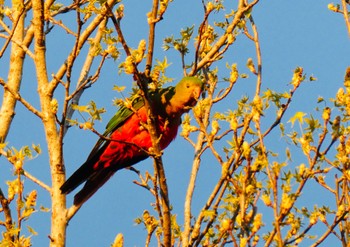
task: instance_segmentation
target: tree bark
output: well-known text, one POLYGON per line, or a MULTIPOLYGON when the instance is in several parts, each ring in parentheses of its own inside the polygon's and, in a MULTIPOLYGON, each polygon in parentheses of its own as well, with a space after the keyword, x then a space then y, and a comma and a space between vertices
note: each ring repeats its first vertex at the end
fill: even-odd
MULTIPOLYGON (((15 92, 19 91, 22 79, 23 65, 24 60, 25 56, 25 51, 19 46, 12 41, 10 55, 9 71, 7 81, 7 85, 11 91, 15 92)), ((3 97, 2 104, 0 111, 0 143, 5 141, 7 136, 13 119, 15 115, 15 109, 17 101, 14 96, 9 91, 5 90, 3 97)), ((11 39, 22 41, 24 33, 24 17, 23 10, 24 2, 21 0, 16 0, 12 2, 13 6, 13 20, 14 18, 12 29, 13 34, 11 39)))
POLYGON ((49 87, 49 82, 47 74, 46 57, 46 50, 44 28, 44 4, 42 0, 32 0, 33 16, 33 24, 35 32, 34 34, 35 42, 34 46, 35 58, 35 65, 38 83, 38 91, 40 99, 42 117, 42 121, 44 126, 48 149, 49 159, 51 171, 52 187, 51 193, 52 205, 50 244, 51 247, 61 247, 65 246, 66 232, 66 202, 65 195, 62 195, 59 188, 63 184, 65 177, 61 140, 57 129, 55 113, 50 104, 53 98, 53 92, 54 88, 49 87))

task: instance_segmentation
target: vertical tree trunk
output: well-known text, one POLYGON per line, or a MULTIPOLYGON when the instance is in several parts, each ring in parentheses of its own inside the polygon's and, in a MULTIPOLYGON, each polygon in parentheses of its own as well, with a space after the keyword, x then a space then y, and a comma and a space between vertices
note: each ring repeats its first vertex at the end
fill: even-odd
POLYGON ((66 224, 66 205, 65 196, 60 193, 60 187, 64 181, 65 177, 62 153, 62 144, 57 129, 55 111, 51 108, 51 104, 53 97, 54 86, 49 83, 47 74, 46 59, 46 50, 44 28, 44 5, 42 0, 32 0, 33 16, 33 23, 35 31, 34 35, 35 39, 34 49, 35 55, 35 62, 38 84, 38 91, 40 99, 42 115, 42 121, 44 126, 50 160, 51 175, 52 183, 51 194, 52 204, 52 208, 50 244, 51 247, 61 247, 65 246, 66 224))
MULTIPOLYGON (((25 57, 25 53, 23 49, 19 46, 12 42, 11 47, 10 57, 9 70, 7 81, 7 86, 14 92, 18 92, 21 84, 23 68, 23 62, 25 57)), ((11 123, 15 114, 15 108, 17 100, 15 98, 11 93, 5 90, 3 97, 2 104, 0 111, 0 143, 5 141, 10 128, 11 123)), ((13 33, 12 39, 22 41, 24 33, 24 19, 25 15, 23 11, 24 4, 23 0, 15 0, 12 2, 13 8, 13 23, 12 27, 13 33)))

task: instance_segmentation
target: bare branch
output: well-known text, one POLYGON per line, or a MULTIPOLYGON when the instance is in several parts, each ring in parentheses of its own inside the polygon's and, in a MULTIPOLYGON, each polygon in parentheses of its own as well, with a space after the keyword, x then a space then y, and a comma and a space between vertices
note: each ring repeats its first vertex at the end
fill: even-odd
MULTIPOLYGON (((2 105, 0 111, 0 137, 1 141, 5 140, 9 131, 11 124, 15 114, 15 107, 17 103, 16 95, 19 91, 22 79, 23 66, 25 55, 25 53, 21 47, 15 44, 11 46, 11 55, 9 65, 9 71, 6 85, 7 91, 4 85, 4 81, 0 79, 0 83, 1 83, 5 90, 2 101, 2 105)), ((13 3, 13 10, 14 8, 13 16, 16 21, 15 26, 9 33, 12 38, 16 40, 23 40, 24 24, 24 17, 23 10, 24 6, 22 1, 17 1, 13 3)))
POLYGON ((343 13, 344 18, 345 22, 348 32, 348 33, 350 39, 350 21, 349 12, 347 8, 347 0, 341 0, 342 3, 343 13))
POLYGON ((67 211, 66 218, 67 223, 69 223, 69 222, 78 211, 80 209, 83 204, 81 204, 77 206, 73 204, 67 211))
MULTIPOLYGON (((97 28, 107 15, 110 9, 104 8, 103 9, 100 14, 97 15, 85 29, 81 34, 77 43, 77 44, 72 50, 67 60, 71 60, 73 56, 78 56, 81 49, 88 39, 94 30, 97 28)), ((53 91, 57 86, 67 71, 68 65, 67 63, 64 63, 56 73, 50 84, 50 88, 49 90, 53 92, 53 91)), ((106 4, 106 5, 110 6, 114 6, 118 1, 119 0, 108 0, 106 4)))
MULTIPOLYGON (((227 28, 225 34, 223 34, 213 46, 212 48, 200 62, 193 67, 191 73, 190 71, 190 75, 193 75, 204 66, 207 64, 212 62, 215 57, 217 58, 218 53, 222 47, 227 45, 227 41, 228 35, 232 33, 234 29, 240 21, 244 16, 246 12, 259 2, 259 0, 256 0, 251 3, 247 5, 244 5, 244 1, 240 0, 238 6, 239 4, 239 7, 232 22, 227 28)), ((227 46, 226 48, 223 49, 227 49, 227 46)))
POLYGON ((117 19, 113 13, 112 9, 110 8, 110 4, 106 3, 105 5, 109 14, 109 16, 107 17, 111 18, 112 21, 116 30, 120 41, 127 56, 130 56, 131 54, 129 47, 125 39, 120 27, 120 19, 117 19))
MULTIPOLYGON (((11 232, 13 224, 12 216, 11 213, 11 209, 10 209, 8 200, 5 197, 1 189, 0 187, 0 201, 2 208, 3 213, 4 211, 5 221, 6 232, 11 232)), ((5 239, 6 238, 8 238, 9 241, 13 242, 14 240, 14 238, 13 234, 4 234, 5 239)))
POLYGON ((24 170, 23 171, 23 175, 29 179, 33 182, 37 184, 44 189, 50 193, 52 192, 51 187, 47 185, 42 181, 32 175, 28 172, 24 170))
MULTIPOLYGON (((103 56, 102 60, 93 78, 87 78, 88 75, 95 57, 94 55, 97 48, 97 46, 90 46, 89 51, 86 58, 79 77, 77 85, 77 89, 69 96, 69 85, 67 85, 66 90, 66 96, 65 103, 61 123, 64 124, 63 128, 61 129, 62 133, 61 134, 61 138, 63 138, 68 129, 68 125, 66 122, 67 119, 71 119, 73 115, 74 111, 72 107, 72 104, 78 105, 81 96, 87 84, 95 81, 98 79, 103 63, 105 59, 105 56, 103 56), (70 105, 68 106, 69 101, 71 101, 70 105)), ((100 23, 100 25, 93 42, 96 44, 100 42, 103 36, 103 32, 107 24, 107 19, 103 19, 105 20, 100 23)))
POLYGON ((26 8, 24 7, 23 6, 20 12, 16 18, 15 22, 14 23, 11 31, 8 30, 6 25, 0 18, 0 23, 3 28, 9 33, 9 35, 3 47, 0 52, 0 58, 2 57, 10 42, 21 19, 23 20, 22 18, 24 13, 26 12, 26 8))
POLYGON ((159 7, 159 0, 153 0, 152 14, 149 18, 149 26, 148 45, 148 49, 146 65, 145 70, 145 75, 149 77, 152 67, 153 57, 153 53, 155 38, 155 29, 158 9, 159 7))
POLYGON ((20 102, 30 111, 40 118, 42 118, 42 115, 40 111, 39 111, 23 98, 22 97, 19 92, 16 92, 11 89, 10 88, 0 77, 0 84, 5 90, 6 91, 10 93, 14 98, 20 102))
POLYGON ((256 49, 257 60, 258 64, 257 75, 257 82, 255 95, 260 95, 260 91, 262 82, 262 61, 260 45, 257 27, 256 26, 254 21, 252 15, 250 15, 249 19, 251 23, 253 31, 254 37, 254 39, 253 39, 256 49))
POLYGON ((333 222, 332 225, 328 226, 328 230, 312 245, 309 247, 316 247, 320 245, 333 231, 336 226, 338 226, 339 223, 344 220, 347 215, 349 214, 349 211, 344 211, 338 218, 337 216, 335 217, 333 222))

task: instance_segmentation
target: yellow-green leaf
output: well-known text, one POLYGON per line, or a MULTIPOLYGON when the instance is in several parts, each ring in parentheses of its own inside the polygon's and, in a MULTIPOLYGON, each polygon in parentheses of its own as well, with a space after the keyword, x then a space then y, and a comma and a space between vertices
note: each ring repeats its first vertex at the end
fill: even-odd
POLYGON ((303 117, 306 116, 306 113, 302 112, 298 112, 287 122, 291 122, 293 127, 295 122, 296 121, 300 121, 298 122, 303 123, 303 117))
POLYGON ((89 112, 89 106, 82 106, 74 104, 72 104, 72 109, 75 110, 79 111, 80 112, 89 112))
POLYGON ((117 91, 118 92, 123 92, 125 90, 126 86, 120 86, 114 85, 113 90, 117 91))
POLYGON ((32 227, 28 226, 27 227, 29 232, 33 235, 38 235, 38 234, 32 227))

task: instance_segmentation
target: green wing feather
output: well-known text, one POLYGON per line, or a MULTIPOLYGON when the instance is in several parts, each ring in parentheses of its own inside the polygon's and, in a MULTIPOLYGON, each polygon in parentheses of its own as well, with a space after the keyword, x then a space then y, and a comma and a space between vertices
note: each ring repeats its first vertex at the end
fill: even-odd
MULTIPOLYGON (((106 126, 106 130, 103 134, 103 136, 108 138, 111 134, 121 126, 122 126, 125 121, 132 115, 134 114, 134 112, 139 110, 144 104, 143 98, 138 94, 136 94, 132 96, 130 100, 132 105, 132 109, 126 107, 124 103, 120 106, 120 108, 117 112, 110 120, 106 126)), ((92 150, 87 160, 89 160, 102 150, 104 149, 104 145, 109 142, 109 141, 103 138, 100 138, 92 150)))

